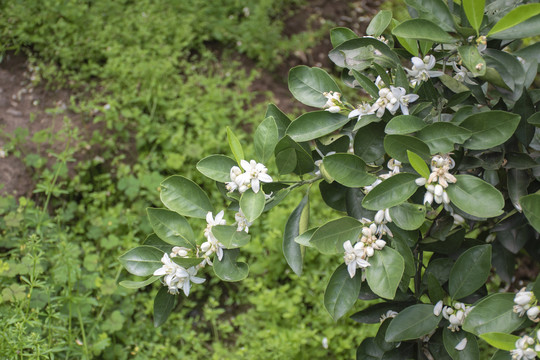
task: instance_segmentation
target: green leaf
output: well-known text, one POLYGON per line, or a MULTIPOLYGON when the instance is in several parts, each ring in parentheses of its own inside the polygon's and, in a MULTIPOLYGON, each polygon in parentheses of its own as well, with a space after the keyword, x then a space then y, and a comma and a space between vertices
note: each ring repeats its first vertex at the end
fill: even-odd
POLYGON ((273 104, 269 104, 264 118, 273 117, 278 129, 278 136, 280 140, 283 136, 284 137, 287 127, 290 125, 291 121, 278 107, 273 104))
POLYGON ((399 115, 392 118, 388 123, 385 128, 385 133, 389 134, 400 135, 410 134, 411 133, 416 132, 422 129, 427 125, 421 118, 411 115, 399 115))
POLYGON ((361 87, 370 95, 375 99, 379 98, 378 97, 379 90, 376 84, 367 77, 359 72, 355 70, 351 70, 352 73, 354 77, 361 87))
POLYGON ((477 303, 465 319, 463 326, 463 330, 479 335, 484 333, 495 332, 510 333, 519 327, 526 319, 526 317, 519 317, 518 314, 513 312, 514 298, 515 294, 511 293, 496 293, 488 296, 477 303))
POLYGON ((333 47, 336 47, 348 40, 354 39, 359 37, 353 32, 353 31, 347 28, 343 27, 338 27, 331 29, 330 34, 331 42, 333 47))
POLYGON ((530 4, 521 5, 515 8, 508 13, 496 23, 488 33, 488 37, 489 36, 510 28, 536 15, 540 14, 540 4, 536 3, 530 4))
POLYGON ((240 247, 246 245, 250 240, 251 236, 243 231, 237 231, 236 226, 217 225, 212 227, 212 234, 228 249, 232 249, 240 247))
POLYGON ((473 293, 485 283, 490 273, 491 267, 491 245, 479 245, 471 248, 464 252, 457 260, 451 269, 449 281, 449 294, 454 299, 460 299, 473 293))
POLYGON ((288 155, 294 159, 296 164, 293 171, 299 175, 313 171, 315 167, 309 147, 304 144, 299 144, 286 135, 278 143, 275 148, 276 158, 276 163, 281 173, 286 173, 281 171, 286 167, 291 165, 284 165, 291 163, 285 157, 284 155, 288 155), (294 155, 287 149, 293 149, 295 153, 294 155), (280 168, 281 165, 284 168, 280 168), (281 154, 284 150, 285 152, 281 154))
POLYGON ((490 38, 505 40, 512 40, 529 37, 538 36, 540 33, 540 14, 538 14, 510 28, 501 31, 494 34, 490 35, 490 38))
POLYGON ((362 284, 361 276, 350 277, 345 264, 341 264, 332 275, 326 289, 324 296, 324 303, 325 307, 334 320, 337 320, 347 313, 351 309, 358 298, 362 284))
POLYGON ((407 150, 415 153, 424 159, 430 159, 430 150, 426 143, 419 139, 415 137, 407 135, 386 135, 384 139, 384 147, 386 151, 389 156, 404 163, 408 163, 409 160, 407 154, 407 150))
POLYGON ((129 273, 139 276, 148 276, 153 275, 154 271, 162 267, 163 263, 160 261, 164 253, 161 251, 151 246, 142 245, 134 248, 128 251, 119 257, 120 262, 129 273))
POLYGON ((148 235, 143 244, 144 245, 151 246, 156 248, 165 253, 169 253, 172 251, 173 245, 170 244, 165 242, 159 238, 156 234, 152 233, 153 234, 148 235))
POLYGON ((201 263, 204 259, 202 258, 188 258, 178 257, 174 257, 170 259, 175 263, 187 269, 191 267, 195 266, 201 263))
POLYGON ((303 114, 291 123, 287 130, 287 134, 295 141, 301 142, 316 139, 325 135, 327 135, 342 127, 350 121, 347 116, 337 113, 332 113, 325 111, 316 111, 303 114))
POLYGON ((163 240, 168 243, 176 246, 180 246, 195 249, 196 245, 195 236, 192 229, 187 220, 176 212, 165 209, 147 208, 147 212, 150 223, 156 235, 163 240))
POLYGON ((480 28, 484 14, 485 0, 462 0, 462 6, 469 22, 476 31, 477 35, 479 33, 478 31, 480 28))
POLYGON ((515 344, 519 337, 514 335, 504 333, 496 332, 491 332, 487 333, 480 334, 480 338, 481 338, 489 344, 494 347, 506 351, 510 351, 516 349, 515 344))
POLYGON ((385 180, 369 192, 363 200, 362 203, 363 207, 369 210, 381 210, 395 206, 400 204, 407 200, 416 191, 418 187, 415 182, 417 175, 409 173, 399 173, 385 180))
POLYGON ((527 119, 527 123, 528 123, 537 127, 540 127, 540 112, 536 112, 527 119))
POLYGON ((313 246, 310 242, 311 239, 314 232, 319 228, 317 227, 310 229, 299 235, 293 240, 300 245, 308 247, 313 247, 313 246))
POLYGON ((154 314, 154 326, 158 327, 164 323, 167 319, 171 313, 174 308, 176 296, 168 293, 168 288, 164 285, 158 292, 154 300, 153 308, 154 314))
POLYGON ((485 150, 501 144, 510 138, 519 124, 520 116, 516 114, 510 113, 503 111, 496 110, 492 111, 487 111, 471 115, 461 122, 461 126, 472 131, 471 137, 462 146, 472 150, 485 150))
POLYGON ((430 171, 425 161, 419 156, 413 152, 407 150, 407 154, 409 161, 409 162, 414 169, 418 174, 427 179, 430 175, 430 171))
POLYGON ((349 40, 341 44, 332 50, 329 54, 330 59, 339 67, 362 71, 376 63, 385 68, 390 67, 395 68, 400 62, 396 54, 385 44, 377 39, 368 38, 364 38, 355 39, 349 40), (379 51, 376 54, 375 50, 379 51))
POLYGON ((283 175, 284 174, 288 174, 293 172, 297 166, 297 153, 294 148, 287 148, 276 154, 275 159, 279 174, 283 175))
POLYGON ((293 68, 289 71, 288 82, 288 86, 290 91, 296 99, 304 104, 309 106, 321 108, 326 104, 327 100, 323 93, 332 91, 335 92, 341 92, 338 86, 329 74, 327 74, 324 70, 314 67, 312 68, 302 65, 293 68))
POLYGON ((252 222, 258 218, 262 213, 264 209, 265 203, 265 197, 264 192, 260 191, 256 193, 250 190, 244 192, 240 200, 240 207, 246 217, 247 221, 252 222))
POLYGON ((469 175, 456 175, 457 182, 454 184, 450 184, 446 190, 452 203, 461 210, 468 214, 478 217, 483 218, 495 217, 500 215, 504 206, 504 199, 501 193, 491 185, 479 178, 469 175))
POLYGON ((486 62, 478 51, 477 46, 469 45, 466 45, 458 47, 458 51, 463 63, 469 71, 471 71, 474 76, 482 76, 486 74, 487 67, 486 62), (480 65, 479 68, 476 66, 480 65))
POLYGON ((390 24, 392 19, 392 11, 388 10, 380 10, 373 18, 369 24, 366 30, 366 34, 370 36, 379 37, 390 24))
POLYGON ((323 162, 324 168, 329 175, 339 183, 348 187, 361 187, 371 185, 376 179, 376 177, 366 172, 366 165, 364 161, 357 156, 352 154, 339 153, 324 157, 323 162))
POLYGON ((427 144, 430 150, 431 154, 442 153, 447 153, 454 150, 454 144, 461 144, 467 140, 473 133, 469 130, 464 128, 450 123, 442 122, 438 122, 429 125, 420 130, 416 136, 427 144))
POLYGON ((241 160, 245 159, 243 150, 241 144, 237 138, 229 127, 227 127, 227 136, 229 145, 234 156, 239 165, 241 160))
POLYGON ((153 283, 154 282, 160 278, 157 276, 151 276, 151 277, 143 281, 133 281, 125 280, 120 282, 119 285, 126 288, 131 289, 136 289, 141 288, 153 283))
POLYGON ((511 355, 510 352, 501 350, 497 350, 494 355, 489 359, 492 360, 513 360, 511 355))
POLYGON ((447 328, 443 328, 443 340, 444 346, 446 350, 453 360, 476 360, 480 359, 480 355, 478 345, 475 336, 471 334, 464 331, 454 332, 447 328), (454 348, 466 337, 467 341, 465 348, 462 350, 458 350, 454 348))
POLYGON ((230 171, 232 167, 238 164, 232 159, 224 155, 211 155, 199 161, 196 166, 197 170, 207 177, 211 179, 222 183, 231 181, 230 176, 230 171))
POLYGON ((358 131, 355 136, 353 145, 354 149, 354 153, 366 162, 373 162, 381 158, 385 153, 383 144, 380 140, 384 134, 384 123, 372 123, 362 128, 362 131, 358 131))
POLYGON ((301 232, 303 233, 307 224, 309 209, 308 203, 309 199, 307 195, 306 195, 295 209, 290 215, 285 226, 282 248, 286 261, 295 273, 300 276, 302 272, 303 262, 303 257, 301 245, 297 242, 295 240, 301 232))
POLYGON ((403 257, 395 250, 386 245, 382 250, 376 251, 374 255, 367 259, 371 266, 370 266, 365 269, 367 282, 374 293, 381 297, 389 299, 393 299, 405 269, 405 265, 403 257))
POLYGON ((540 193, 531 194, 526 196, 521 197, 519 201, 522 208, 525 216, 533 228, 538 232, 540 232, 540 193))
POLYGON ((246 278, 249 272, 249 267, 247 263, 241 262, 236 262, 236 258, 238 257, 239 253, 239 249, 224 249, 223 252, 223 257, 220 262, 216 257, 213 262, 213 266, 214 272, 218 278, 224 281, 233 282, 240 281, 246 278))
POLYGON ((433 312, 435 306, 428 304, 417 304, 409 307, 400 312, 392 321, 389 326, 386 333, 385 340, 389 342, 409 340, 415 340, 427 334, 437 328, 442 316, 435 316, 433 312))
POLYGON ((192 181, 182 176, 174 175, 164 180, 160 185, 161 189, 160 197, 162 202, 167 208, 187 217, 205 218, 208 212, 213 212, 213 207, 206 193, 196 184, 192 181))
POLYGON ((363 225, 357 220, 350 217, 343 217, 329 222, 317 229, 311 238, 310 243, 319 250, 322 254, 336 254, 344 252, 343 243, 349 240, 353 243, 359 238, 363 225))
POLYGON ((405 230, 413 230, 417 229, 421 227, 425 220, 426 209, 425 206, 416 204, 408 203, 403 203, 399 205, 389 209, 390 215, 394 223, 401 228, 405 230))
MULTIPOLYGON (((410 6, 417 10, 419 17, 433 22, 438 24, 443 30, 450 32, 454 32, 454 22, 453 17, 447 5, 441 0, 406 0, 405 3, 410 6)), ((423 55, 427 53, 426 51, 422 51, 423 55)))
POLYGON ((411 19, 403 22, 396 26, 392 31, 395 36, 407 39, 414 39, 431 41, 441 43, 454 43, 458 40, 455 39, 433 22, 423 19, 411 19))
POLYGON ((273 155, 274 149, 279 139, 278 127, 273 117, 268 117, 259 125, 254 135, 254 143, 255 153, 257 157, 261 163, 266 163, 270 158, 273 155))
MULTIPOLYGON (((457 94, 467 92, 469 91, 469 88, 462 83, 464 82, 461 82, 446 74, 444 74, 437 78, 445 85, 445 86, 453 92, 457 94)), ((450 101, 448 106, 451 106, 450 101)))

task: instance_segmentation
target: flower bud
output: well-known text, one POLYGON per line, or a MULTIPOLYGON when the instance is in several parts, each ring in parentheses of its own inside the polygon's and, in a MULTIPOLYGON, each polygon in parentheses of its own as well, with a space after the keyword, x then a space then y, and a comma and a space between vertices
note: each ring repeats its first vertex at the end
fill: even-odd
POLYGON ((523 291, 523 289, 516 294, 514 298, 514 302, 515 304, 523 306, 530 303, 532 299, 533 295, 533 292, 523 291))
POLYGON ((379 210, 376 214, 374 219, 375 223, 380 224, 384 221, 385 215, 385 211, 383 210, 379 210))
POLYGON ((434 198, 435 202, 439 204, 441 204, 443 202, 443 198, 444 197, 440 196, 435 195, 434 198))
POLYGON ((439 300, 435 306, 433 311, 435 316, 439 316, 442 310, 443 306, 443 301, 441 300, 439 300))
POLYGON ((444 191, 442 197, 442 199, 445 204, 449 204, 450 202, 449 196, 448 195, 446 191, 444 191))
POLYGON ((392 219, 390 215, 389 208, 385 209, 385 218, 387 222, 392 222, 392 219))
POLYGON ((434 194, 437 196, 441 197, 443 194, 444 188, 439 184, 437 184, 434 189, 434 194))
POLYGON ((369 246, 365 248, 366 254, 368 257, 372 257, 374 254, 374 249, 370 246, 369 246))
POLYGON ((374 245, 377 250, 382 250, 386 244, 387 243, 383 240, 381 239, 377 239, 379 240, 376 240, 374 245))
POLYGON ((540 307, 538 306, 533 306, 535 307, 531 307, 528 311, 527 309, 527 315, 531 321, 536 321, 540 312, 540 307))
POLYGON ((429 204, 431 205, 433 201, 433 195, 430 191, 426 191, 423 202, 424 206, 425 204, 429 204))
POLYGON ((422 186, 426 184, 427 180, 426 178, 422 177, 415 179, 415 183, 419 186, 422 186))

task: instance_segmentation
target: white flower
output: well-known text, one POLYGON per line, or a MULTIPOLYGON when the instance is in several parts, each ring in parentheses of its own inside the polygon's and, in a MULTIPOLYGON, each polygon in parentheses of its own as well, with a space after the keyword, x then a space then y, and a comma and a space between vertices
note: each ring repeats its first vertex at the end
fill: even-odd
POLYGON ((398 314, 398 312, 392 310, 388 310, 385 314, 381 315, 380 319, 380 323, 383 323, 386 319, 391 318, 395 318, 398 314))
POLYGON ((226 220, 223 219, 224 215, 224 211, 222 209, 216 216, 214 219, 213 216, 212 212, 208 212, 206 217, 207 225, 204 231, 204 236, 209 239, 211 238, 215 239, 215 238, 212 233, 212 227, 219 225, 226 225, 226 220))
POLYGON ((341 95, 339 92, 335 92, 332 91, 328 92, 324 92, 323 95, 327 98, 327 102, 326 103, 323 107, 326 111, 328 111, 332 113, 337 113, 341 110, 341 106, 342 102, 340 99, 341 95))
POLYGON ((364 244, 361 242, 356 243, 353 248, 351 241, 347 240, 343 245, 344 249, 345 249, 344 260, 351 278, 355 276, 357 268, 365 268, 371 265, 366 261, 365 258, 364 244))
POLYGON ((177 264, 172 261, 167 253, 165 253, 162 258, 161 261, 164 265, 162 267, 154 271, 153 275, 155 276, 170 275, 175 273, 178 266, 177 264))
POLYGON ((249 230, 249 226, 253 225, 252 224, 252 222, 247 221, 247 220, 244 214, 241 209, 235 215, 235 219, 237 223, 237 231, 245 231, 247 234, 249 230))
MULTIPOLYGON (((260 182, 268 183, 273 181, 271 177, 267 173, 267 168, 261 163, 257 163, 254 159, 249 162, 245 160, 241 160, 241 165, 245 172, 237 177, 235 181, 239 186, 244 185, 251 188, 256 194, 260 189, 260 182)), ((239 189, 240 193, 242 191, 239 189)))
POLYGON ((324 349, 328 349, 328 338, 326 337, 325 336, 322 340, 322 346, 324 349))
POLYGON ((358 117, 357 118, 358 122, 364 115, 369 115, 374 114, 374 110, 372 110, 372 106, 369 104, 365 102, 364 101, 361 105, 357 105, 359 106, 354 110, 349 113, 348 118, 358 117))
POLYGON ((170 255, 171 258, 176 257, 187 257, 190 250, 190 249, 183 247, 176 246, 172 248, 172 251, 170 255))
POLYGON ((526 335, 516 341, 515 345, 516 349, 510 351, 513 360, 520 360, 524 359, 528 360, 532 360, 536 358, 536 351, 530 347, 534 344, 534 339, 526 335))
POLYGON ((388 162, 387 165, 388 169, 392 171, 393 174, 397 174, 400 173, 400 169, 402 168, 402 163, 399 161, 395 159, 391 158, 388 162))
MULTIPOLYGON (((217 255, 219 260, 221 260, 223 255, 223 244, 218 241, 215 237, 212 232, 212 227, 219 225, 225 225, 227 221, 223 220, 224 212, 222 209, 213 219, 212 212, 208 212, 206 217, 207 225, 204 231, 204 235, 208 240, 202 244, 200 248, 203 253, 206 259, 214 253, 218 254, 217 255)), ((212 262, 206 262, 210 265, 212 262)))
POLYGON ((406 69, 409 74, 413 79, 411 80, 411 84, 413 87, 423 81, 426 81, 430 78, 434 77, 438 77, 444 74, 443 72, 439 71, 434 71, 430 70, 436 65, 436 58, 432 55, 428 55, 421 59, 417 57, 410 58, 413 65, 411 69, 406 69))
POLYGON ((456 302, 453 307, 449 306, 445 306, 442 311, 443 317, 448 320, 450 324, 448 327, 452 332, 460 331, 460 328, 463 324, 466 317, 473 307, 464 305, 463 303, 456 302))
POLYGON ((535 302, 536 300, 533 293, 529 291, 526 291, 526 288, 522 288, 514 297, 514 302, 513 311, 519 315, 520 317, 524 315, 531 307, 535 302))
POLYGON ((384 114, 385 109, 389 109, 392 114, 396 111, 399 106, 398 99, 393 95, 392 91, 388 88, 381 88, 379 91, 379 98, 376 100, 371 109, 376 115, 377 117, 381 118, 384 114), (394 109, 393 113, 391 109, 394 109))
POLYGON ((225 184, 228 191, 228 192, 232 192, 237 189, 239 188, 239 184, 235 183, 238 176, 242 174, 242 170, 237 166, 233 166, 230 170, 230 176, 231 182, 226 182, 225 184))
POLYGON ((382 79, 381 76, 377 76, 376 81, 375 79, 375 84, 379 89, 379 90, 383 88, 387 87, 387 86, 382 79))
POLYGON ((161 260, 164 266, 154 271, 153 276, 160 276, 165 275, 164 280, 165 283, 168 287, 169 292, 174 295, 178 294, 181 288, 187 297, 190 291, 190 281, 194 283, 199 284, 206 280, 202 278, 196 277, 196 270, 193 266, 186 270, 181 266, 173 262, 165 252, 161 260))
POLYGON ((461 351, 466 347, 467 343, 467 339, 466 337, 462 339, 455 347, 456 350, 461 351))
POLYGON ((397 103, 388 110, 393 114, 394 114, 398 107, 401 109, 402 114, 407 115, 409 114, 408 107, 410 103, 415 101, 420 97, 415 94, 410 94, 406 95, 406 90, 402 87, 395 87, 391 86, 390 88, 394 97, 397 99, 397 103))
POLYGON ((460 65, 459 68, 455 62, 453 62, 452 65, 454 72, 455 70, 455 75, 452 77, 456 80, 460 82, 464 82, 468 84, 474 85, 476 84, 475 82, 471 80, 474 76, 471 72, 467 71, 467 69, 460 65))

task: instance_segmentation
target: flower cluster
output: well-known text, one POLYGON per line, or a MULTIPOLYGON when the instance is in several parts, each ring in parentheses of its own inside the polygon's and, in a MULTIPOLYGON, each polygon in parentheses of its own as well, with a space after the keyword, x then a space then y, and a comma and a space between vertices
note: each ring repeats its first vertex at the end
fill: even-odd
POLYGON ((432 171, 428 179, 422 177, 417 179, 415 183, 419 186, 425 185, 427 191, 425 194, 423 203, 431 204, 434 201, 439 204, 443 203, 447 204, 451 203, 449 197, 445 189, 448 187, 448 183, 454 183, 458 180, 448 171, 455 166, 454 160, 447 154, 445 155, 435 155, 431 161, 431 169, 432 171))
MULTIPOLYGON (((178 294, 180 289, 182 289, 185 295, 189 295, 191 285, 190 282, 197 284, 202 284, 205 280, 204 278, 196 277, 197 270, 194 266, 187 269, 179 265, 173 261, 171 259, 167 253, 165 253, 160 261, 164 264, 162 267, 154 271, 153 276, 161 276, 165 275, 163 281, 168 287, 168 292, 174 295, 178 294)), ((175 257, 176 255, 171 254, 171 257, 175 257)))
POLYGON ((527 291, 524 287, 514 296, 514 304, 513 311, 521 317, 526 313, 529 319, 534 322, 540 322, 540 307, 536 298, 532 292, 527 291))
MULTIPOLYGON (((344 260, 351 278, 355 276, 357 268, 365 268, 369 266, 368 258, 374 255, 375 250, 382 250, 386 244, 386 242, 380 238, 384 235, 378 231, 378 226, 373 222, 368 226, 364 226, 362 229, 362 235, 357 243, 353 246, 350 240, 347 240, 343 245, 345 251, 344 256, 344 260)), ((366 219, 361 219, 365 222, 370 221, 366 219)))
POLYGON ((442 312, 443 317, 448 320, 450 324, 448 327, 452 332, 460 331, 460 326, 462 326, 466 317, 473 308, 473 307, 460 302, 456 302, 453 306, 443 306, 443 302, 439 301, 436 305, 434 309, 434 314, 437 316, 442 312))
POLYGON ((338 92, 329 91, 331 92, 324 92, 323 94, 327 99, 327 101, 323 108, 331 113, 336 113, 340 112, 342 104, 343 104, 340 98, 341 94, 338 92))
POLYGON ((432 69, 436 63, 436 58, 432 55, 426 55, 423 59, 416 57, 410 58, 413 65, 411 69, 406 69, 408 73, 412 78, 410 81, 411 86, 416 87, 420 82, 427 81, 429 78, 438 77, 444 74, 443 72, 439 71, 433 71, 432 69))
POLYGON ((209 265, 212 265, 210 258, 211 255, 215 253, 221 262, 223 255, 223 244, 219 242, 217 238, 213 235, 212 230, 213 227, 219 225, 225 225, 226 221, 223 219, 224 215, 224 211, 222 210, 214 218, 212 212, 208 212, 206 217, 207 225, 204 231, 204 235, 207 239, 207 241, 200 245, 200 250, 203 254, 204 259, 203 264, 205 263, 209 265))
POLYGON ((525 335, 517 340, 515 344, 515 349, 510 351, 513 360, 532 360, 536 358, 538 352, 540 352, 540 329, 537 332, 537 341, 530 336, 525 335))
POLYGON ((409 114, 408 107, 410 103, 415 101, 420 97, 415 94, 406 94, 406 90, 402 87, 398 87, 390 86, 381 88, 378 93, 379 97, 375 102, 371 108, 371 111, 376 114, 376 116, 380 118, 383 116, 385 109, 389 111, 393 116, 399 108, 401 110, 402 114, 407 115, 409 114))
POLYGON ((267 168, 261 163, 257 163, 254 159, 249 162, 245 160, 241 160, 240 163, 245 172, 237 166, 233 166, 230 171, 230 177, 231 181, 225 183, 227 189, 230 193, 237 189, 241 194, 251 188, 256 193, 258 193, 260 189, 260 182, 268 183, 273 181, 271 177, 267 173, 267 168))

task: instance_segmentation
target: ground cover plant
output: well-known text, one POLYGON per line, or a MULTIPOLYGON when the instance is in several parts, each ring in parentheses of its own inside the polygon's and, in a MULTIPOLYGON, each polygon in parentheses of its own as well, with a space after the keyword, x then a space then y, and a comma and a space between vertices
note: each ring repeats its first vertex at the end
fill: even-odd
POLYGON ((357 338, 357 359, 380 358, 453 359, 535 359, 540 353, 540 282, 537 271, 515 292, 509 291, 518 269, 528 263, 538 267, 539 252, 540 208, 538 107, 540 99, 537 81, 540 46, 521 39, 540 35, 540 7, 538 3, 508 5, 503 1, 433 1, 406 1, 412 18, 400 22, 393 19, 390 11, 380 11, 367 28, 367 36, 361 37, 345 27, 331 30, 333 49, 328 56, 342 71, 339 85, 325 70, 298 65, 289 72, 289 90, 299 102, 319 110, 305 113, 292 120, 271 104, 253 136, 253 147, 243 147, 232 129, 226 128, 231 156, 216 154, 201 158, 196 167, 200 173, 215 182, 221 196, 209 195, 195 182, 180 174, 167 177, 159 187, 163 207, 147 209, 152 232, 141 246, 133 248, 119 258, 128 273, 141 277, 120 283, 127 288, 140 288, 156 282, 162 285, 154 299, 154 324, 162 325, 180 300, 212 285, 200 274, 210 274, 228 283, 246 279, 251 265, 243 258, 243 247, 249 245, 255 224, 264 212, 272 212, 291 194, 300 192, 302 198, 286 220, 282 248, 290 268, 298 275, 304 275, 304 257, 312 251, 342 260, 340 266, 325 269, 332 273, 324 294, 324 306, 336 321, 361 302, 379 300, 351 317, 361 323, 381 323, 375 337, 357 338), (334 220, 316 221, 309 205, 318 194, 332 211, 334 220))
MULTIPOLYGON (((28 118, 11 115, 26 125, 9 133, 2 122, 0 161, 19 161, 27 168, 24 177, 35 185, 15 196, 5 194, 0 200, 0 354, 8 359, 153 358, 229 358, 240 359, 267 358, 349 358, 354 351, 352 338, 373 333, 360 326, 354 331, 328 317, 321 303, 328 274, 325 270, 340 261, 311 253, 305 261, 311 275, 298 279, 279 252, 281 233, 287 211, 298 199, 291 197, 263 223, 251 227, 257 235, 243 253, 253 264, 250 279, 238 284, 223 284, 209 277, 207 281, 212 287, 193 293, 179 305, 166 324, 156 329, 152 326, 152 300, 161 287, 157 283, 145 289, 146 296, 135 296, 136 291, 117 286, 128 277, 117 258, 129 249, 141 245, 152 228, 145 216, 147 206, 159 206, 158 189, 162 178, 178 171, 188 174, 217 196, 220 192, 195 169, 196 161, 205 154, 225 151, 226 126, 230 126, 242 141, 266 107, 265 103, 254 103, 256 93, 246 91, 257 79, 256 71, 247 71, 239 60, 270 69, 289 53, 301 50, 322 35, 320 30, 309 30, 286 38, 282 36, 282 18, 300 4, 296 1, 223 2, 220 7, 205 1, 178 3, 162 2, 56 1, 28 1, 24 2, 0 2, 0 27, 2 66, 13 61, 13 51, 26 56, 30 64, 22 86, 10 92, 3 81, 1 106, 27 113, 28 118), (58 87, 70 89, 70 95, 39 111, 23 111, 21 103, 40 87, 54 95, 58 87), (47 115, 54 115, 56 123, 34 131, 47 115), (256 37, 265 34, 265 43, 256 37)), ((322 220, 330 212, 323 210, 316 215, 322 220)))

